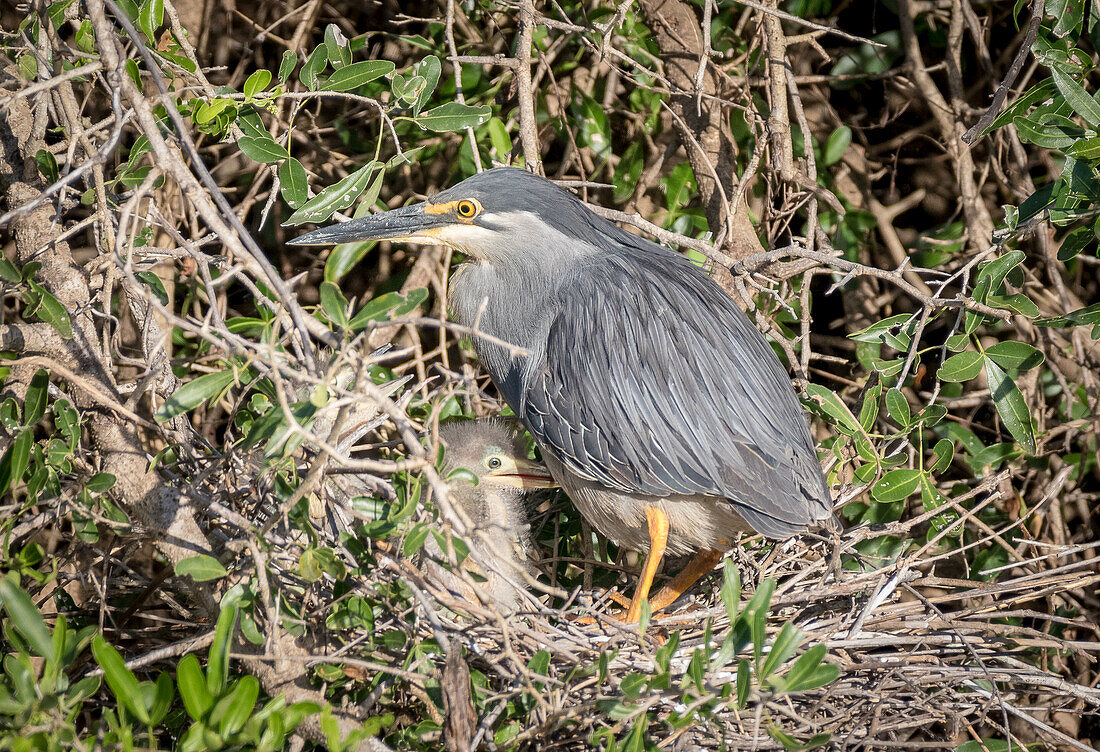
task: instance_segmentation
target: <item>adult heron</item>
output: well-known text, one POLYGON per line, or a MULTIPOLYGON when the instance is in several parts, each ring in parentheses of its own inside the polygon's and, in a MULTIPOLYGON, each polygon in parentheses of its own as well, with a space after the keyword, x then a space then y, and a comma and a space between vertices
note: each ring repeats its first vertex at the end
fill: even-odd
POLYGON ((448 246, 468 257, 451 278, 449 297, 454 319, 494 338, 474 337, 474 347, 500 393, 535 438, 552 473, 590 524, 617 544, 648 553, 626 620, 637 621, 664 553, 696 555, 650 602, 654 612, 668 605, 718 562, 740 532, 754 530, 772 538, 786 537, 832 519, 832 505, 802 408, 779 358, 745 314, 713 280, 681 254, 627 232, 595 214, 570 192, 536 175, 513 168, 495 168, 466 179, 426 201, 317 230, 290 242, 299 245, 326 245, 373 239, 448 246), (523 356, 500 340, 523 349, 523 356))

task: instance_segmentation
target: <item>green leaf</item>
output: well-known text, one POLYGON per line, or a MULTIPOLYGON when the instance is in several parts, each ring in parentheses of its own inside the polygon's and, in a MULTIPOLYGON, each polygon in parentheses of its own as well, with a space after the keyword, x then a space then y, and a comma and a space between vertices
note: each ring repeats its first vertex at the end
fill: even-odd
POLYGON ((151 271, 145 271, 137 273, 136 277, 151 289, 153 295, 161 305, 167 306, 170 303, 168 294, 163 282, 157 274, 151 271))
POLYGON ((237 680, 231 692, 218 702, 210 714, 210 724, 217 728, 222 737, 226 738, 240 731, 254 712, 259 692, 259 682, 255 677, 247 675, 237 680))
POLYGON ((156 680, 152 702, 148 705, 150 716, 151 726, 158 726, 171 708, 175 695, 172 679, 168 673, 162 671, 156 680))
POLYGON ((317 46, 307 58, 305 63, 299 71, 299 79, 309 90, 314 91, 317 89, 317 76, 328 66, 327 49, 327 45, 323 44, 317 46))
POLYGON ((1036 320, 1034 323, 1039 326, 1061 328, 1075 326, 1088 326, 1100 324, 1100 302, 1096 303, 1060 316, 1036 320))
POLYGON ((285 227, 309 222, 318 223, 326 221, 334 213, 352 204, 364 190, 373 172, 380 166, 380 162, 372 161, 325 189, 301 206, 284 223, 285 227))
POLYGON ((163 15, 164 11, 163 0, 144 0, 140 6, 138 17, 138 24, 140 28, 146 35, 150 43, 155 44, 157 40, 155 38, 157 29, 163 24, 163 15))
POLYGON ((39 369, 32 378, 27 390, 24 403, 25 425, 29 427, 37 424, 44 415, 48 399, 49 373, 44 369, 39 369))
POLYGON ((124 661, 116 649, 105 641, 102 635, 97 634, 92 641, 92 654, 104 673, 105 678, 117 701, 142 723, 148 727, 151 721, 148 711, 142 699, 141 688, 135 676, 126 666, 124 661))
POLYGON ((1015 383, 998 364, 991 360, 986 360, 985 369, 993 402, 1005 426, 1020 445, 1030 454, 1034 455, 1036 451, 1036 444, 1030 411, 1024 398, 1015 383))
POLYGON ((407 558, 411 557, 420 551, 428 535, 431 531, 431 526, 425 523, 421 523, 414 526, 406 536, 402 548, 403 555, 407 558))
POLYGON ((189 653, 180 660, 177 666, 176 675, 177 686, 187 713, 193 721, 198 721, 203 718, 213 705, 214 698, 207 688, 206 681, 197 657, 193 653, 189 653))
POLYGON ((251 74, 245 82, 243 88, 243 92, 247 99, 251 99, 266 89, 270 83, 272 78, 270 71, 263 69, 258 69, 251 74))
POLYGON ((939 439, 933 449, 933 457, 928 469, 933 473, 944 473, 950 466, 954 457, 954 443, 949 439, 939 439))
POLYGON ((907 498, 918 489, 920 481, 921 471, 916 469, 898 468, 887 472, 871 489, 871 495, 877 502, 886 503, 901 501, 907 498))
MULTIPOLYGON (((1064 237, 1059 248, 1057 256, 1059 260, 1065 262, 1074 258, 1092 242, 1095 236, 1091 228, 1087 227, 1081 227, 1071 232, 1064 237)), ((1096 157, 1100 158, 1100 149, 1096 157)), ((1096 140, 1100 141, 1100 137, 1096 140)))
POLYGON ((11 284, 20 284, 23 280, 23 275, 10 260, 0 254, 0 279, 11 284))
POLYGON ((1080 115, 1094 130, 1100 129, 1100 106, 1085 90, 1082 86, 1057 67, 1051 67, 1050 72, 1057 88, 1076 114, 1080 115))
POLYGON ((981 370, 985 359, 981 353, 973 351, 967 351, 952 356, 943 362, 938 371, 938 378, 943 381, 961 383, 975 378, 981 370))
POLYGON ((469 106, 458 102, 450 102, 426 111, 411 120, 423 129, 438 132, 449 132, 480 125, 488 120, 492 113, 490 105, 469 106))
MULTIPOLYGON (((1009 748, 1008 744, 1005 740, 994 738, 984 738, 986 739, 966 741, 955 748, 954 752, 1007 752, 1009 748)), ((1022 750, 1030 749, 1019 744, 1014 744, 1011 749, 1022 750)))
POLYGON ((749 627, 756 662, 759 667, 766 636, 766 623, 770 602, 776 586, 776 579, 767 577, 759 586, 757 590, 746 605, 739 618, 744 623, 749 627))
POLYGON ((348 302, 339 287, 332 282, 325 281, 320 284, 319 294, 322 307, 329 320, 342 329, 347 329, 349 322, 347 314, 348 302))
POLYGON ((642 673, 630 673, 623 677, 620 683, 620 692, 628 699, 635 699, 640 695, 648 680, 647 675, 642 673))
MULTIPOLYGON (((979 282, 988 278, 988 291, 996 291, 1000 286, 1009 272, 1024 260, 1025 256, 1024 251, 1012 250, 998 258, 982 265, 978 277, 979 282)), ((976 287, 975 297, 978 297, 976 287)))
POLYGON ((1043 353, 1031 345, 1016 341, 1005 341, 993 345, 985 349, 985 355, 1007 371, 1010 376, 1015 376, 1020 372, 1032 369, 1042 364, 1046 358, 1043 353))
POLYGON ((207 400, 219 394, 236 381, 237 373, 234 369, 228 369, 215 373, 205 374, 189 382, 176 391, 156 412, 154 416, 157 421, 163 423, 198 406, 207 400))
POLYGON ((234 601, 227 604, 223 598, 217 623, 215 629, 215 635, 209 650, 206 680, 206 687, 210 694, 216 697, 224 690, 227 681, 231 648, 239 609, 238 603, 234 601))
POLYGON ((805 637, 791 622, 786 622, 777 635, 771 646, 769 653, 765 659, 758 675, 758 681, 764 681, 792 656, 805 637))
POLYGON ((270 137, 242 136, 237 143, 242 152, 254 161, 262 163, 271 163, 291 157, 286 149, 270 137))
POLYGON ((1036 318, 1039 314, 1039 310, 1037 305, 1028 297, 1020 292, 1015 294, 1007 295, 990 294, 987 298, 986 303, 995 308, 1011 310, 1029 318, 1036 318))
POLYGON ((283 198, 290 207, 296 209, 308 200, 307 181, 307 176, 304 168, 298 159, 292 157, 279 164, 278 175, 280 182, 280 192, 283 198))
POLYGON ((906 428, 910 425, 911 417, 911 412, 910 407, 906 399, 900 390, 896 387, 888 390, 885 400, 888 411, 894 421, 901 427, 906 428))
POLYGON ((369 60, 349 64, 337 69, 328 79, 323 86, 325 90, 340 92, 350 91, 393 72, 395 68, 395 63, 384 60, 369 60))
POLYGON ((741 585, 739 571, 736 566, 731 560, 727 559, 723 566, 723 581, 720 591, 720 595, 726 610, 731 625, 736 622, 740 605, 741 585))
POLYGON ((29 462, 34 439, 32 430, 28 428, 20 433, 11 443, 0 460, 0 494, 5 493, 22 479, 29 462))
POLYGON ((807 385, 807 394, 811 402, 822 412, 835 420, 838 427, 847 434, 861 433, 861 426, 846 404, 832 390, 820 385, 811 383, 807 385))
POLYGON ((196 582, 204 582, 219 579, 229 574, 226 569, 215 557, 204 554, 198 554, 185 558, 176 564, 174 570, 177 576, 190 576, 196 582))
POLYGON ((234 104, 232 100, 222 98, 218 98, 200 106, 195 116, 195 122, 199 124, 203 124, 211 122, 221 113, 234 104))
MULTIPOLYGON (((45 149, 39 149, 36 153, 34 157, 40 171, 49 183, 57 181, 59 174, 59 170, 57 161, 53 154, 45 149)), ((90 21, 85 20, 85 23, 90 23, 90 21)))
POLYGON ((29 596, 8 577, 0 577, 0 600, 10 620, 10 624, 27 643, 36 655, 45 658, 52 663, 56 663, 59 656, 48 628, 42 615, 29 596))
POLYGON ((839 675, 839 667, 832 664, 821 664, 828 648, 823 644, 817 644, 812 647, 796 660, 782 680, 782 687, 779 691, 789 693, 805 691, 818 688, 834 681, 839 675))
POLYGON ((297 64, 297 54, 292 50, 285 50, 282 56, 278 72, 278 78, 281 83, 285 83, 297 64))
POLYGON ((63 339, 71 339, 73 335, 71 321, 68 313, 58 300, 47 290, 34 280, 26 280, 30 290, 28 297, 32 298, 25 315, 34 315, 54 328, 58 335, 63 339))
POLYGON ((828 166, 834 164, 839 161, 850 144, 852 139, 852 130, 847 126, 840 126, 834 130, 828 139, 823 150, 822 161, 823 166, 828 166))
POLYGON ((736 684, 737 707, 743 709, 746 705, 751 690, 750 671, 749 665, 747 660, 741 659, 738 664, 736 684))
POLYGON ((425 83, 419 95, 413 105, 413 114, 417 116, 437 88, 442 69, 439 58, 434 55, 429 55, 424 58, 414 67, 413 72, 424 79, 425 83))
POLYGON ((394 292, 386 293, 371 300, 349 321, 348 328, 356 332, 366 327, 368 323, 407 315, 417 308, 427 297, 427 288, 416 288, 405 293, 394 292))

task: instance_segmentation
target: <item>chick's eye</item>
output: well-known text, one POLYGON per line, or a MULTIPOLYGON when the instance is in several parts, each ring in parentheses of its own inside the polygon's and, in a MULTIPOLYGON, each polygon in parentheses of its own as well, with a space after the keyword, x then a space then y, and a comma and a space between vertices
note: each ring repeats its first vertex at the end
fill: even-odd
POLYGON ((478 212, 478 206, 473 201, 467 200, 463 200, 458 203, 456 209, 458 216, 465 218, 473 218, 478 212))
POLYGON ((495 457, 490 457, 487 461, 487 465, 489 469, 494 470, 498 469, 502 466, 502 462, 499 458, 495 457))

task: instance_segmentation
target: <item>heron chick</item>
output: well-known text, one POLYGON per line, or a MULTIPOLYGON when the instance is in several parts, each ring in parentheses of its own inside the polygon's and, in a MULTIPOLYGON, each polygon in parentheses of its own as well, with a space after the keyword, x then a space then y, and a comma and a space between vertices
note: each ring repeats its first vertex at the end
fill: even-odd
MULTIPOLYGON (((462 511, 472 527, 467 537, 486 559, 487 571, 483 571, 470 557, 462 565, 470 572, 485 578, 480 590, 485 598, 504 612, 516 611, 522 601, 514 583, 522 586, 525 574, 534 574, 530 556, 531 546, 524 497, 531 489, 556 487, 555 482, 544 465, 526 458, 526 448, 518 425, 502 419, 491 418, 446 424, 440 428, 440 438, 445 448, 445 470, 450 476, 448 497, 454 507, 462 511), (452 472, 459 469, 467 470, 475 476, 477 482, 452 472)), ((431 566, 431 570, 452 590, 469 599, 473 597, 467 584, 442 568, 431 566)), ((429 535, 426 545, 429 554, 437 558, 446 558, 434 537, 429 535)))
POLYGON ((786 537, 832 520, 832 503, 802 407, 775 352, 747 316, 709 276, 681 254, 627 232, 599 216, 568 191, 534 174, 511 168, 495 168, 469 178, 423 202, 320 229, 290 242, 301 245, 327 245, 372 239, 447 246, 469 257, 451 278, 448 294, 455 320, 474 329, 474 347, 500 393, 536 440, 552 474, 593 527, 620 545, 649 553, 626 619, 637 621, 664 553, 696 554, 691 563, 650 601, 654 611, 667 606, 719 561, 741 532, 754 530, 773 538, 786 537))

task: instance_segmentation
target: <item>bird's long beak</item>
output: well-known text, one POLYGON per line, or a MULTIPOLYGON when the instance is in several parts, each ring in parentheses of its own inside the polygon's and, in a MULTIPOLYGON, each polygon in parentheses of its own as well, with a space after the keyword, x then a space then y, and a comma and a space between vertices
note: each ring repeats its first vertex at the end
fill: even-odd
POLYGON ((553 479, 546 467, 539 463, 522 458, 516 458, 514 471, 509 467, 510 472, 491 473, 487 474, 499 484, 518 488, 533 489, 557 488, 559 484, 553 479))
POLYGON ((365 240, 387 240, 431 244, 439 244, 438 231, 454 222, 447 214, 425 212, 427 204, 421 203, 363 217, 327 227, 321 228, 289 241, 287 245, 314 246, 326 246, 365 240))

